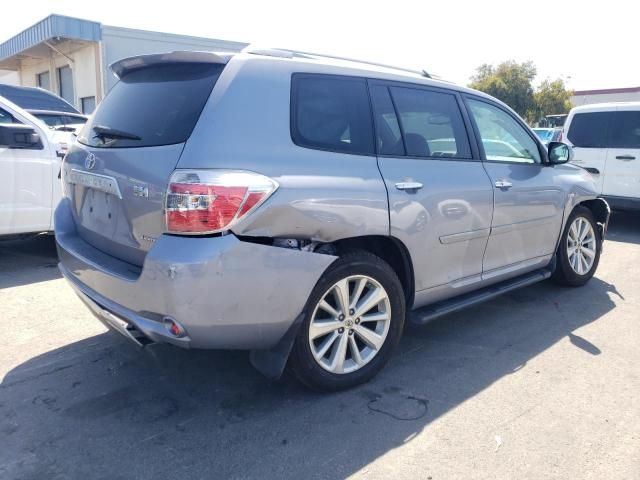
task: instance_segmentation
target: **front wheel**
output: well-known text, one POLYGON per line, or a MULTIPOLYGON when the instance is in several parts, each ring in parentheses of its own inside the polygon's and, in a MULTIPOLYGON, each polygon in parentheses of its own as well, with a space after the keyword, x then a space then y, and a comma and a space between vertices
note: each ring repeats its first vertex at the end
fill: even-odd
POLYGON ((367 381, 380 371, 389 359, 400 338, 403 327, 405 312, 404 294, 400 281, 391 267, 381 259, 366 252, 353 252, 340 257, 329 267, 312 291, 305 310, 305 318, 291 353, 290 365, 297 378, 309 387, 319 390, 341 390, 367 381))
POLYGON ((574 209, 569 218, 557 252, 557 267, 553 278, 560 284, 571 286, 581 286, 587 283, 594 274, 598 266, 601 250, 601 239, 597 232, 597 225, 591 211, 585 207, 579 206, 574 209))

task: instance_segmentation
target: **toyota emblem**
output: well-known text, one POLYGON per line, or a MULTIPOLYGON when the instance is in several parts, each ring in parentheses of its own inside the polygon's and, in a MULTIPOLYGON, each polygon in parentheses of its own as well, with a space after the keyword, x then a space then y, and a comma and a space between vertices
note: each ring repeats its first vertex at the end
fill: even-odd
POLYGON ((86 169, 89 170, 93 169, 96 163, 96 157, 93 153, 89 153, 85 159, 85 160, 84 164, 86 169))

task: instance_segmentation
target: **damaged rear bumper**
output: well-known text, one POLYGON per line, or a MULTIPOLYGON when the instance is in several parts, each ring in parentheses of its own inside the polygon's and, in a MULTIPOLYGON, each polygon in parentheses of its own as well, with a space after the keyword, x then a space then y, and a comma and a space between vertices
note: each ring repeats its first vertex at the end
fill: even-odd
POLYGON ((100 252, 77 235, 64 199, 56 213, 56 238, 61 271, 87 306, 102 322, 141 343, 138 332, 154 342, 164 342, 187 348, 252 349, 268 349, 277 345, 303 310, 310 293, 323 272, 335 260, 334 256, 241 241, 233 235, 217 237, 195 237, 161 236, 147 254, 141 269, 100 252), (184 328, 184 335, 174 338, 162 322, 167 317, 174 319, 184 328))

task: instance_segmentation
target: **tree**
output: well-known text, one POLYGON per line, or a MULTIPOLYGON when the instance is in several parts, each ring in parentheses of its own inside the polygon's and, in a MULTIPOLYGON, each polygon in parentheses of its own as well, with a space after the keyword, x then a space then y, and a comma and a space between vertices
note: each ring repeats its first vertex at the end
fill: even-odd
POLYGON ((508 105, 523 117, 527 117, 536 111, 532 82, 536 75, 536 68, 532 62, 518 63, 514 61, 505 61, 496 67, 486 64, 481 65, 476 69, 476 73, 471 79, 470 87, 482 91, 499 99, 508 105))
POLYGON ((535 114, 532 120, 537 121, 541 120, 547 115, 568 113, 572 106, 570 100, 573 92, 567 89, 563 80, 559 79, 554 80, 546 79, 539 85, 534 94, 535 108, 535 114))

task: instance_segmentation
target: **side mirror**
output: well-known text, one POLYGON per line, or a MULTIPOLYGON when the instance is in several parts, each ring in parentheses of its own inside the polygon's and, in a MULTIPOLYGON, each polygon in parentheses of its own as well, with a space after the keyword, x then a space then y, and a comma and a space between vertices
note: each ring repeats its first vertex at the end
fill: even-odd
POLYGON ((548 154, 549 164, 554 165, 559 164, 563 164, 571 161, 573 156, 573 152, 570 146, 566 144, 559 142, 549 142, 548 147, 548 154))
POLYGON ((0 147, 16 149, 42 149, 43 147, 40 135, 36 133, 35 129, 27 125, 19 124, 0 124, 0 147))

